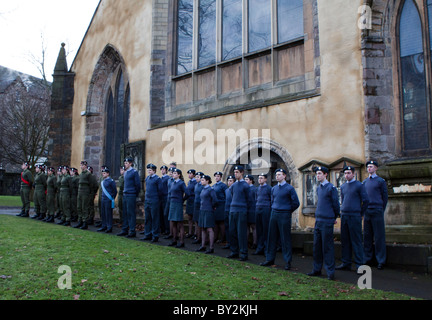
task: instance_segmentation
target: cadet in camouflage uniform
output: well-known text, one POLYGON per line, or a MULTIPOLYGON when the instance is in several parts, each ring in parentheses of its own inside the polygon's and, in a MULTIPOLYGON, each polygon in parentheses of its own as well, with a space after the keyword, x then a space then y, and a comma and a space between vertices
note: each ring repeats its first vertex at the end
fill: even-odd
POLYGON ((99 188, 99 185, 96 177, 93 173, 93 168, 91 167, 87 167, 91 174, 90 177, 90 188, 89 209, 89 213, 87 221, 88 226, 89 225, 93 225, 94 221, 95 213, 95 208, 94 203, 97 192, 99 188))
POLYGON ((77 209, 77 200, 78 192, 79 174, 77 169, 75 168, 71 168, 70 171, 72 179, 72 183, 71 204, 71 221, 76 222, 78 218, 77 209))
POLYGON ((33 176, 30 170, 29 169, 29 164, 28 162, 24 162, 21 167, 23 171, 21 174, 21 184, 20 193, 22 204, 22 208, 21 213, 16 216, 26 217, 29 217, 30 203, 30 195, 33 182, 33 176))
POLYGON ((90 190, 91 178, 91 174, 87 167, 87 162, 82 160, 80 165, 81 169, 81 173, 79 176, 79 182, 77 204, 78 220, 78 224, 73 227, 76 228, 87 229, 88 227, 87 223, 89 212, 90 190))
POLYGON ((34 185, 35 189, 34 194, 34 200, 35 210, 36 214, 30 218, 41 220, 45 217, 46 211, 46 195, 47 183, 47 179, 46 175, 43 170, 43 165, 36 165, 35 168, 36 173, 34 181, 34 185))
POLYGON ((47 215, 46 217, 43 221, 47 222, 52 223, 54 222, 55 208, 55 201, 57 189, 57 179, 55 173, 56 173, 55 168, 51 167, 48 169, 47 188, 47 193, 46 197, 47 207, 47 215))
MULTIPOLYGON (((56 206, 57 212, 56 210, 55 218, 61 218, 62 212, 61 213, 60 198, 60 189, 59 187, 57 188, 56 197, 56 206)), ((57 186, 59 186, 60 186, 62 175, 62 166, 59 166, 57 170, 56 177, 57 186)))
POLYGON ((62 178, 60 184, 60 204, 61 210, 63 214, 62 215, 61 221, 56 224, 62 224, 65 226, 70 226, 71 214, 71 203, 70 205, 72 191, 73 187, 72 178, 69 173, 69 169, 67 166, 63 166, 62 171, 62 178))

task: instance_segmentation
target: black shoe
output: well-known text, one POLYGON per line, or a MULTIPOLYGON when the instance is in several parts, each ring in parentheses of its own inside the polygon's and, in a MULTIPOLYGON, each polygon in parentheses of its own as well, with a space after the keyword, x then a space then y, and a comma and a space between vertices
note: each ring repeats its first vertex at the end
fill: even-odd
POLYGON ((176 246, 177 245, 177 241, 172 241, 172 242, 167 245, 169 246, 176 246))
POLYGON ((181 248, 185 246, 184 243, 178 243, 176 246, 176 248, 181 248))
POLYGON ((351 271, 351 266, 349 265, 348 265, 341 264, 337 266, 336 265, 335 270, 342 270, 351 271))
POLYGON ((108 229, 107 230, 106 228, 105 233, 112 233, 112 228, 108 229))
POLYGON ((65 221, 61 220, 55 224, 61 225, 65 223, 65 221))
POLYGON ((29 211, 27 211, 21 216, 24 217, 29 217, 29 211))
POLYGON ((67 222, 64 222, 63 226, 70 226, 70 224, 71 226, 70 221, 65 221, 67 222))
POLYGON ((198 244, 202 242, 201 239, 197 239, 193 241, 192 240, 192 244, 198 244))
POLYGON ((119 236, 127 236, 128 234, 129 233, 125 231, 121 231, 121 232, 116 235, 119 236))
POLYGON ((264 251, 256 251, 251 254, 253 255, 264 255, 264 251))
POLYGON ((205 251, 206 251, 206 247, 204 246, 200 246, 199 248, 195 250, 196 252, 205 251))
POLYGON ((133 238, 136 237, 136 233, 130 233, 125 237, 129 238, 133 238))
POLYGON ((335 278, 334 274, 331 274, 327 276, 327 279, 330 280, 334 280, 335 278))
POLYGON ((228 244, 224 246, 223 245, 222 249, 230 249, 230 245, 228 244))
POLYGON ((248 256, 241 256, 239 260, 240 261, 244 261, 248 260, 248 256))
POLYGON ((306 274, 309 276, 316 277, 321 275, 321 271, 313 271, 306 274))
POLYGON ((377 267, 378 270, 383 270, 384 268, 384 264, 380 263, 379 263, 377 267))
POLYGON ((72 227, 75 228, 81 228, 83 226, 83 222, 81 221, 76 225, 72 227))
POLYGON ((97 232, 102 232, 107 230, 107 228, 106 227, 102 227, 102 228, 97 229, 97 232))
POLYGON ((210 254, 214 253, 214 248, 210 248, 204 252, 206 253, 204 254, 210 254))
POLYGON ((288 264, 287 262, 284 268, 286 270, 290 270, 291 268, 291 263, 288 262, 288 264))
POLYGON ((88 227, 87 223, 83 223, 83 224, 80 228, 81 230, 85 230, 89 228, 88 227))
POLYGON ((170 239, 174 237, 172 235, 168 235, 162 238, 165 239, 170 239))
POLYGON ((236 254, 231 253, 231 254, 226 257, 226 258, 230 259, 234 259, 240 257, 238 256, 240 255, 236 254))
POLYGON ((102 226, 102 222, 99 221, 94 224, 96 228, 97 227, 101 227, 102 226))
POLYGON ((16 214, 16 216, 20 216, 18 217, 24 216, 25 212, 23 209, 19 214, 16 214))
POLYGON ((270 266, 274 265, 274 261, 270 261, 266 260, 265 262, 261 263, 260 262, 260 266, 270 266))
POLYGON ((45 218, 45 214, 42 214, 36 219, 41 221, 45 218))
POLYGON ((41 214, 36 213, 35 215, 30 218, 32 219, 38 219, 40 215, 41 214))
POLYGON ((154 237, 151 241, 153 243, 159 242, 158 241, 158 237, 154 237))
POLYGON ((146 236, 142 238, 139 240, 144 240, 142 241, 148 240, 152 240, 152 237, 150 236, 146 236))

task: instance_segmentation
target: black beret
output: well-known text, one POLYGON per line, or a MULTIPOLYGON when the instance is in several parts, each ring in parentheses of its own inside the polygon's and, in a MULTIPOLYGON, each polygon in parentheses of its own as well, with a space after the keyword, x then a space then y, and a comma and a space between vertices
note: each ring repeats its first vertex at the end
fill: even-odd
POLYGON ((181 170, 177 168, 173 168, 173 170, 171 171, 176 172, 181 175, 182 173, 182 171, 181 170))
POLYGON ((202 177, 203 175, 204 177, 204 173, 202 172, 197 172, 196 175, 198 175, 202 177))
POLYGON ((104 172, 110 173, 110 171, 108 167, 107 166, 103 166, 101 171, 104 172))
POLYGON ((244 170, 243 166, 239 165, 235 165, 237 166, 234 166, 234 170, 239 170, 237 171, 243 172, 244 170))
POLYGON ((219 175, 222 177, 223 175, 223 173, 219 171, 218 171, 214 173, 214 176, 219 175))
POLYGON ((235 177, 231 175, 227 177, 227 181, 228 180, 230 179, 235 180, 235 177))
POLYGON ((313 170, 314 172, 321 171, 324 173, 328 173, 327 174, 329 173, 329 169, 323 166, 317 166, 319 167, 314 167, 313 170))
POLYGON ((254 177, 253 176, 248 174, 249 175, 247 175, 243 178, 247 178, 253 181, 254 181, 254 177))
POLYGON ((87 165, 88 164, 87 161, 81 161, 81 165, 87 165))
POLYGON ((167 169, 168 171, 168 167, 165 165, 163 165, 159 168, 162 169, 167 169))
POLYGON ((370 164, 375 165, 377 168, 379 166, 377 161, 371 160, 367 162, 366 161, 366 166, 370 164))
POLYGON ((126 157, 124 160, 124 162, 128 162, 133 163, 133 159, 130 157, 126 157))
POLYGON ((156 170, 157 168, 157 166, 151 163, 147 165, 146 168, 149 169, 156 170))
POLYGON ((195 169, 191 169, 187 171, 188 174, 191 173, 195 175, 196 174, 196 170, 195 169))
POLYGON ((285 170, 281 168, 277 169, 276 169, 275 173, 280 172, 284 173, 286 175, 287 174, 286 170, 285 170))
POLYGON ((212 183, 211 177, 208 175, 203 175, 202 178, 203 178, 208 181, 210 182, 208 183, 212 183))
POLYGON ((355 172, 355 168, 351 166, 346 166, 343 168, 343 172, 345 172, 347 170, 352 170, 350 171, 355 172))
POLYGON ((257 176, 261 176, 267 178, 267 174, 262 173, 257 176))

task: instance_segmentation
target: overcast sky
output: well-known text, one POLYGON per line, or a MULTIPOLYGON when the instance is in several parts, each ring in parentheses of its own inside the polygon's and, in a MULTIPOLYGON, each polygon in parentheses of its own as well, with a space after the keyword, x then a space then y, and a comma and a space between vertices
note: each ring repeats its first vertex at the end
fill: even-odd
POLYGON ((0 0, 0 65, 41 78, 41 74, 31 62, 31 55, 41 57, 42 47, 41 34, 43 37, 47 51, 46 62, 46 68, 47 79, 51 81, 55 64, 62 42, 66 43, 66 50, 68 54, 68 67, 70 67, 77 52, 97 6, 100 0, 76 0, 72 1, 60 0, 0 0))

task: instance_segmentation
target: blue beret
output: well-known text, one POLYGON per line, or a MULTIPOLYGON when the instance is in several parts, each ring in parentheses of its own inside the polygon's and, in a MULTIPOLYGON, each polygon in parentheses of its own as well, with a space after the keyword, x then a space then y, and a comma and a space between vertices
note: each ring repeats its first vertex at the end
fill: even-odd
POLYGON ((222 177, 223 175, 223 173, 219 171, 218 171, 214 173, 214 176, 219 175, 222 177))
POLYGON ((315 172, 320 171, 324 172, 322 173, 327 173, 327 174, 329 173, 329 169, 323 166, 317 166, 319 167, 314 167, 313 171, 315 172))
POLYGON ((350 171, 355 172, 355 168, 351 166, 346 166, 343 168, 343 172, 345 172, 347 170, 352 170, 350 171))
POLYGON ((377 161, 371 160, 367 162, 366 161, 366 166, 370 164, 375 165, 377 168, 379 166, 377 161))
POLYGON ((276 169, 275 173, 279 172, 283 172, 286 176, 287 173, 286 170, 285 170, 281 168, 277 169, 276 169))
POLYGON ((234 167, 234 170, 237 170, 243 172, 244 170, 243 166, 237 165, 234 167))

